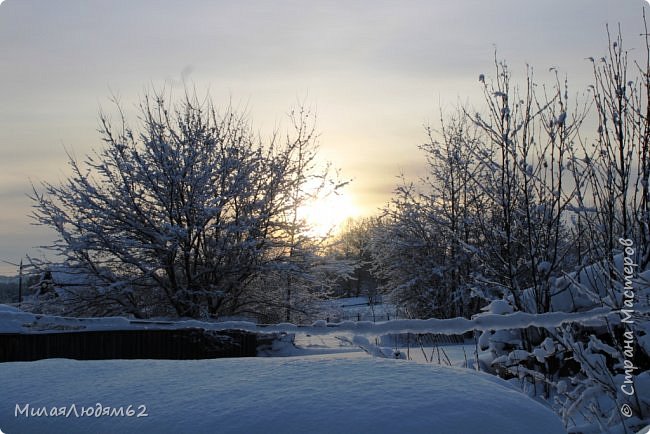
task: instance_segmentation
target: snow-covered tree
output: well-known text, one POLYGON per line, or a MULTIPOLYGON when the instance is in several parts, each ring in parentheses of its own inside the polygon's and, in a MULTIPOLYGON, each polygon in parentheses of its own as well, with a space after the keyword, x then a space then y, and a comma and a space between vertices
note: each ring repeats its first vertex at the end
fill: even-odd
POLYGON ((380 289, 391 296, 392 300, 413 317, 448 317, 469 315, 477 308, 467 282, 472 269, 470 256, 464 247, 469 239, 476 234, 470 223, 474 207, 480 199, 474 195, 473 187, 469 184, 467 175, 472 166, 464 163, 466 155, 457 140, 465 139, 455 133, 463 129, 456 124, 445 131, 442 143, 432 142, 422 147, 429 161, 430 177, 422 180, 419 186, 405 181, 395 191, 393 199, 384 209, 380 224, 373 232, 371 248, 373 272, 382 282, 380 289))
POLYGON ((371 302, 377 295, 377 287, 379 283, 371 273, 372 259, 371 250, 373 234, 380 228, 379 219, 372 217, 358 219, 349 219, 339 234, 334 237, 328 247, 329 252, 336 257, 349 262, 352 272, 350 278, 339 281, 336 290, 340 296, 352 297, 367 296, 371 302))
POLYGON ((60 185, 43 183, 44 193, 34 189, 34 218, 38 223, 52 227, 60 237, 50 248, 72 268, 93 276, 94 285, 75 292, 68 299, 70 304, 103 305, 103 314, 128 313, 138 317, 154 315, 173 315, 189 317, 232 315, 250 308, 251 298, 284 307, 286 300, 262 296, 254 297, 251 291, 265 291, 264 287, 256 284, 264 274, 279 273, 304 277, 310 274, 313 256, 307 235, 307 223, 294 213, 310 197, 301 186, 313 178, 329 183, 328 170, 317 171, 315 134, 310 114, 302 109, 291 113, 294 130, 283 140, 276 134, 266 143, 255 135, 247 119, 229 108, 220 114, 209 100, 202 102, 189 94, 175 104, 167 103, 165 93, 155 93, 142 99, 138 126, 133 130, 118 105, 119 120, 114 126, 106 113, 100 116, 100 132, 105 146, 81 162, 70 156, 71 176, 60 185), (294 260, 299 250, 301 261, 294 260))
POLYGON ((444 316, 452 304, 448 296, 443 278, 444 256, 445 245, 442 232, 429 217, 426 204, 413 185, 406 183, 396 189, 390 204, 385 207, 380 224, 372 237, 371 247, 373 266, 372 272, 383 282, 379 289, 385 293, 411 317, 420 317, 444 316))

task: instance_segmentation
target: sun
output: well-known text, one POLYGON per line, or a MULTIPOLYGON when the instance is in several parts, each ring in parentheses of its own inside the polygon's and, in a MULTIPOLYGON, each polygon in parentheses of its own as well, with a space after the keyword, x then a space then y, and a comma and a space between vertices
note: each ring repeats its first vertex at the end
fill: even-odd
POLYGON ((317 197, 302 206, 299 210, 299 214, 300 218, 304 219, 310 228, 309 233, 314 236, 321 237, 335 234, 340 231, 343 225, 348 219, 358 217, 359 211, 350 194, 346 192, 331 192, 331 193, 317 197))

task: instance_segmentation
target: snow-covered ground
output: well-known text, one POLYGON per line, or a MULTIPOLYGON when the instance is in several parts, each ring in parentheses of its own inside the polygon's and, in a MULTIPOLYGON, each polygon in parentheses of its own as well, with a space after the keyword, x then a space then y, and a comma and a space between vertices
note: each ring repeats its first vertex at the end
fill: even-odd
MULTIPOLYGON (((265 355, 276 356, 300 356, 330 354, 347 354, 348 357, 355 353, 360 354, 374 354, 386 358, 404 359, 418 363, 430 363, 448 366, 461 367, 468 367, 475 370, 476 348, 475 343, 447 344, 433 345, 425 343, 422 347, 415 342, 408 346, 400 342, 395 344, 391 336, 382 336, 377 341, 368 339, 366 345, 359 346, 359 336, 355 339, 344 335, 340 336, 334 335, 311 335, 297 332, 294 339, 294 345, 287 345, 280 342, 275 343, 276 349, 265 355)), ((481 357, 483 352, 478 351, 481 357)))
POLYGON ((1 364, 0 429, 6 433, 182 433, 396 433, 510 433, 549 434, 565 432, 560 421, 552 411, 523 395, 498 378, 469 370, 373 358, 356 352, 345 357, 328 355, 324 356, 183 361, 142 360, 76 361, 60 359, 1 364), (122 408, 126 414, 129 404, 134 413, 132 417, 101 415, 122 408), (68 416, 31 416, 43 408, 49 413, 69 413, 68 416), (93 411, 92 417, 85 415, 90 406, 93 411))
POLYGON ((380 298, 374 303, 370 303, 367 297, 362 296, 358 297, 349 297, 322 301, 318 303, 317 308, 318 312, 317 317, 332 322, 351 321, 383 321, 402 318, 398 309, 394 304, 385 303, 380 298))
MULTIPOLYGON (((460 367, 474 367, 476 343, 452 344, 433 335, 420 346, 411 340, 408 350, 404 340, 392 335, 377 336, 383 332, 404 333, 433 332, 459 333, 471 329, 506 328, 530 319, 521 313, 502 315, 491 311, 473 320, 394 320, 389 323, 365 321, 334 324, 321 320, 309 326, 286 324, 263 326, 241 321, 220 323, 192 321, 137 321, 126 318, 67 318, 27 313, 10 306, 0 305, 0 332, 11 333, 119 329, 200 327, 217 330, 231 328, 290 333, 261 354, 271 357, 190 361, 131 360, 93 361, 49 360, 27 363, 0 363, 0 430, 7 434, 28 432, 271 432, 428 432, 457 433, 564 432, 558 417, 546 407, 523 394, 518 388, 491 375, 460 367), (43 411, 65 414, 69 416, 25 417, 43 411), (129 404, 134 416, 110 416, 111 412, 127 411, 129 404), (148 416, 138 418, 139 405, 145 405, 148 416), (92 404, 93 416, 84 416, 92 404), (414 361, 388 360, 395 357, 414 361)), ((533 323, 556 324, 577 318, 588 321, 608 314, 599 310, 575 314, 557 313, 534 316, 533 323)))

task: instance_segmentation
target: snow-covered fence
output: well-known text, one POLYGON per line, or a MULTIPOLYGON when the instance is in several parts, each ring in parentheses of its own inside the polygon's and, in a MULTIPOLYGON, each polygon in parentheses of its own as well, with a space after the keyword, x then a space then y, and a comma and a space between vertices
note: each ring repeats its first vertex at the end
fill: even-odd
POLYGON ((425 333, 430 333, 454 335, 474 331, 514 329, 518 328, 539 327, 554 328, 566 323, 580 323, 588 325, 602 319, 607 318, 614 322, 621 317, 621 312, 607 308, 597 308, 589 311, 576 313, 554 312, 539 314, 533 314, 522 312, 501 315, 497 314, 487 314, 471 319, 462 318, 440 319, 404 319, 381 322, 361 321, 357 322, 349 321, 338 323, 329 323, 323 320, 314 323, 308 326, 283 323, 272 325, 260 325, 243 321, 233 321, 218 323, 204 323, 196 321, 184 321, 176 324, 184 324, 188 326, 196 326, 201 325, 213 330, 237 329, 256 332, 308 333, 314 335, 321 335, 333 333, 344 333, 368 336, 377 336, 386 334, 425 333))
POLYGON ((358 312, 356 313, 350 313, 341 315, 340 320, 343 321, 367 321, 380 322, 394 320, 396 315, 392 315, 388 312, 384 313, 377 313, 373 315, 372 313, 364 313, 358 312))
POLYGON ((330 323, 324 320, 317 321, 310 325, 298 325, 287 323, 267 325, 244 321, 207 322, 195 320, 167 321, 137 321, 121 317, 99 318, 77 318, 36 315, 16 310, 0 309, 0 333, 34 333, 67 330, 107 330, 170 329, 196 328, 215 331, 224 330, 240 330, 259 333, 306 333, 314 335, 343 334, 363 335, 373 337, 387 334, 428 333, 451 335, 460 335, 471 331, 500 330, 534 327, 554 328, 566 323, 594 324, 606 318, 612 322, 618 322, 623 315, 620 311, 607 308, 598 308, 587 311, 575 313, 557 312, 534 314, 519 312, 504 314, 483 314, 472 319, 461 318, 441 319, 401 319, 382 322, 362 321, 345 321, 338 323, 330 323))
POLYGON ((379 345, 384 346, 399 346, 403 347, 418 346, 423 345, 421 346, 429 347, 443 345, 452 345, 463 344, 467 338, 471 338, 472 333, 462 334, 421 333, 403 333, 397 334, 389 333, 391 334, 381 335, 378 339, 379 345))

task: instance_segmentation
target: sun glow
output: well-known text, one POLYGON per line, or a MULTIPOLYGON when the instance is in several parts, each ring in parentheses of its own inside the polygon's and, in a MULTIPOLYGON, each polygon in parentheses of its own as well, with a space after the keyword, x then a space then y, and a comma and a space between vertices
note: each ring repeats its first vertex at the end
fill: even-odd
POLYGON ((359 216, 359 211, 351 196, 346 192, 338 192, 320 196, 314 199, 300 208, 299 212, 300 218, 304 219, 310 227, 310 234, 320 237, 336 234, 342 227, 346 220, 359 216))

